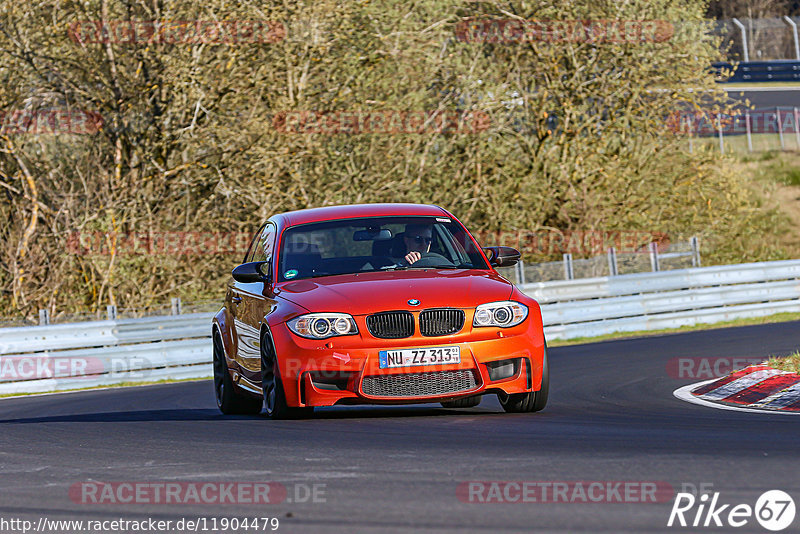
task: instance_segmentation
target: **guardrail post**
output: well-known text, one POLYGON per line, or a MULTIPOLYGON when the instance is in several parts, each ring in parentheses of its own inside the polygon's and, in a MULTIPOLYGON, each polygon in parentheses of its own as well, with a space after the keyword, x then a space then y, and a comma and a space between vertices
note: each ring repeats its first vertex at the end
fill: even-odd
POLYGON ((785 145, 783 131, 782 126, 782 122, 779 107, 776 107, 776 119, 779 135, 781 150, 785 150, 785 145))
POLYGON ((693 143, 692 134, 691 119, 687 116, 684 120, 686 127, 687 136, 689 141, 689 154, 693 153, 693 143))
POLYGON ((745 26, 736 18, 731 19, 735 25, 740 29, 742 38, 742 43, 744 59, 745 63, 750 61, 749 56, 748 45, 746 31, 745 26))
POLYGON ((701 267, 701 263, 698 238, 694 235, 690 240, 692 255, 692 267, 701 267))
MULTIPOLYGON (((748 147, 748 151, 751 152, 753 151, 752 138, 749 110, 745 110, 746 134, 748 147)), ((798 141, 799 145, 800 147, 800 141, 798 141)), ((797 138, 800 140, 800 137, 797 138)))
POLYGON ((618 267, 617 260, 616 251, 614 247, 610 247, 607 252, 608 254, 609 276, 618 276, 618 267))
POLYGON ((107 305, 107 319, 110 320, 116 320, 117 318, 117 306, 112 304, 113 305, 107 305))
POLYGON ((571 253, 564 253, 563 256, 565 280, 573 280, 574 278, 573 262, 571 253))
POLYGON ((793 111, 794 123, 795 127, 795 131, 797 147, 800 151, 800 124, 798 124, 798 108, 794 106, 793 111))
POLYGON ((171 299, 171 314, 174 315, 180 315, 182 311, 182 306, 180 297, 176 297, 171 299))
POLYGON ((792 27, 794 44, 795 50, 795 55, 797 60, 800 60, 800 41, 798 38, 798 31, 796 23, 788 16, 783 16, 784 20, 792 27))
POLYGON ((652 271, 655 272, 660 271, 660 268, 658 254, 658 244, 652 241, 649 245, 650 258, 651 266, 652 271))
POLYGON ((39 324, 40 326, 49 325, 50 323, 50 317, 49 310, 45 309, 39 309, 39 324))
POLYGON ((519 260, 516 265, 515 274, 516 274, 517 284, 521 285, 526 283, 525 278, 524 262, 521 260, 519 260))

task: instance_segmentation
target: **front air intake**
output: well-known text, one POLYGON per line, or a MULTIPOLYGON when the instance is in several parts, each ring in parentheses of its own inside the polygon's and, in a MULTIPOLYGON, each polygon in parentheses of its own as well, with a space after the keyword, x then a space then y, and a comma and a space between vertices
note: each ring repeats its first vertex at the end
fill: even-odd
POLYGON ((412 314, 407 311, 389 311, 369 315, 366 320, 367 327, 371 335, 377 338, 390 339, 395 339, 411 337, 414 333, 414 319, 412 314))
POLYGON ((364 377, 361 386, 361 390, 365 395, 373 397, 426 397, 441 396, 466 392, 478 388, 473 371, 469 369, 451 371, 444 371, 425 373, 414 373, 368 376, 364 377))
POLYGON ((420 333, 424 336, 430 337, 454 334, 463 328, 465 321, 465 314, 463 310, 446 308, 442 309, 431 309, 425 310, 420 313, 420 333))

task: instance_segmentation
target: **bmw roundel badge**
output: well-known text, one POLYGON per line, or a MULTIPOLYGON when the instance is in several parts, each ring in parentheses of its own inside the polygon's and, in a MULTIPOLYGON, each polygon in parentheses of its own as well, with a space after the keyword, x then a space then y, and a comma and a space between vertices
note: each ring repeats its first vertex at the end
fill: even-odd
POLYGON ((410 299, 406 302, 410 305, 413 306, 418 306, 420 303, 421 302, 417 299, 410 299))

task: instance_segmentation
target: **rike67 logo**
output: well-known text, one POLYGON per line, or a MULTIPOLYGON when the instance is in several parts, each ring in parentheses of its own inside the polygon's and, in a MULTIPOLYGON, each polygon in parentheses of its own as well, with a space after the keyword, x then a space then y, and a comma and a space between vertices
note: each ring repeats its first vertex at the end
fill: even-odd
POLYGON ((710 496, 706 492, 697 498, 691 493, 677 493, 669 518, 667 526, 694 527, 721 527, 728 526, 737 528, 752 524, 753 518, 762 527, 771 531, 782 531, 791 525, 795 517, 795 504, 791 496, 780 490, 771 490, 762 494, 756 501, 754 506, 747 504, 724 504, 720 502, 720 492, 715 492, 710 496))

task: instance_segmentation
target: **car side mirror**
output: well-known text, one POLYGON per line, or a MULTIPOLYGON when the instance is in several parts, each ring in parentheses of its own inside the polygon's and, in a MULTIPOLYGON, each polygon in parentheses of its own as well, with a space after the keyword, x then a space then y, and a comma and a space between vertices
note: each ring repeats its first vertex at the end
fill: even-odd
POLYGON ((521 255, 519 251, 511 247, 501 246, 494 246, 490 247, 485 247, 484 250, 491 265, 495 267, 506 267, 515 265, 519 260, 521 255))
POLYGON ((244 263, 236 267, 232 272, 233 278, 237 281, 243 283, 268 282, 269 278, 269 262, 262 261, 244 263))

